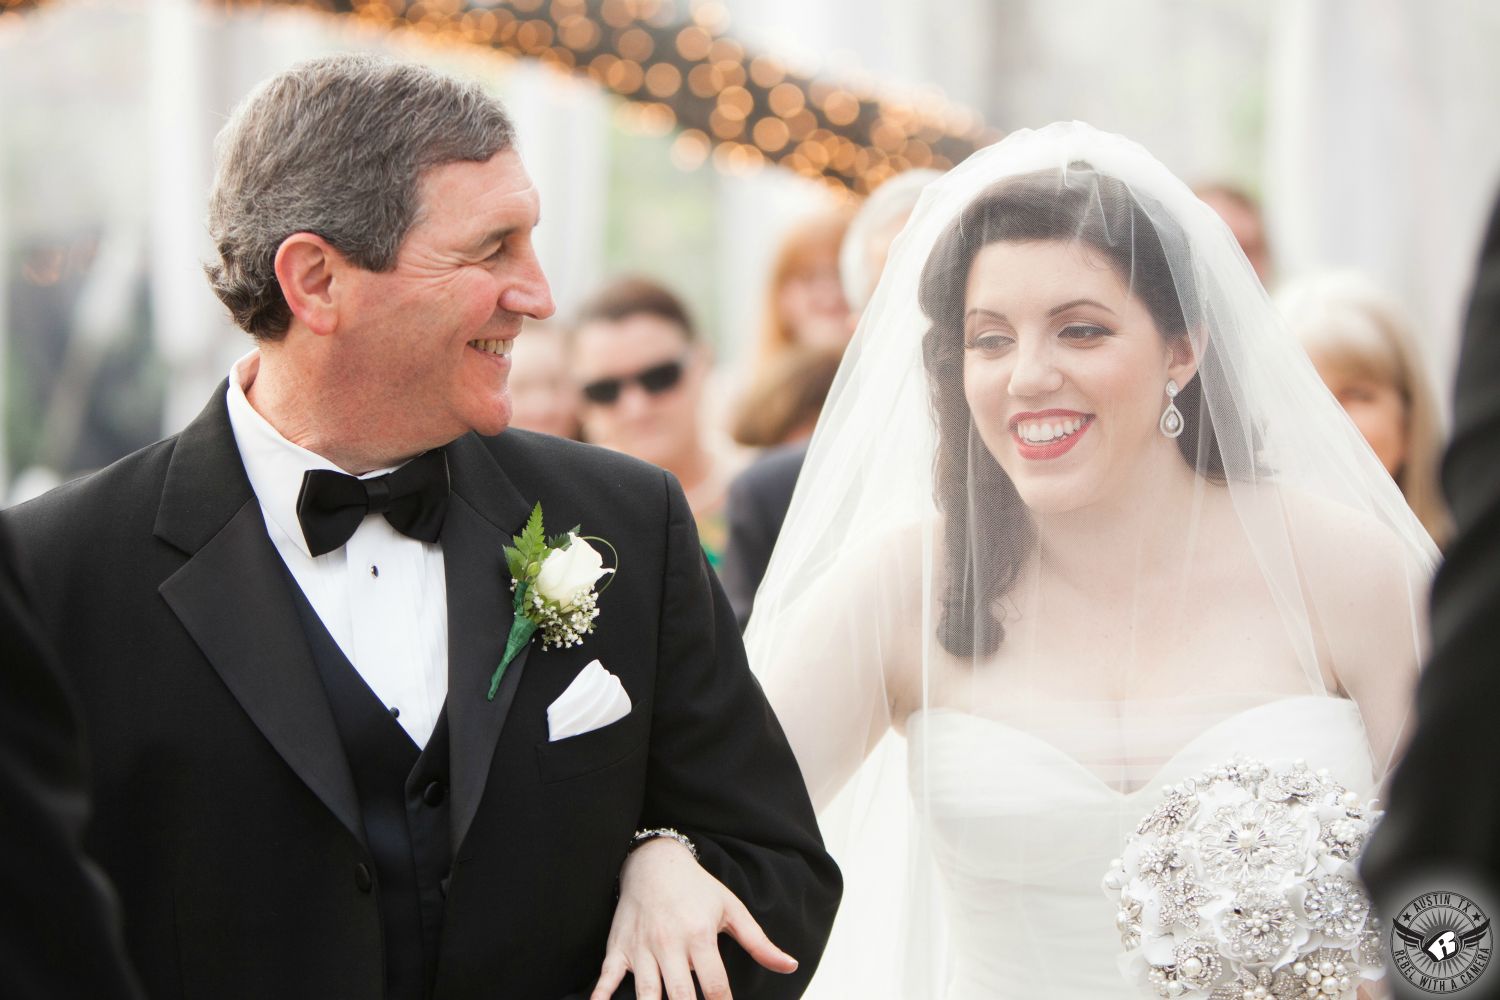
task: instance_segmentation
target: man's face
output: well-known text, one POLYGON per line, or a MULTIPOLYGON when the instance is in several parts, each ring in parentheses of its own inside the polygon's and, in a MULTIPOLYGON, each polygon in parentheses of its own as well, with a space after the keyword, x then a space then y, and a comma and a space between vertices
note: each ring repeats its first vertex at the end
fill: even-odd
POLYGON ((585 440, 625 453, 676 472, 692 461, 699 446, 698 416, 704 364, 700 353, 691 345, 682 329, 670 320, 647 314, 639 314, 616 321, 593 320, 576 331, 572 353, 572 374, 585 391, 582 408, 582 423, 585 440), (612 382, 618 392, 611 401, 602 402, 588 398, 589 387, 612 382), (661 375, 674 363, 681 363, 680 376, 674 381, 661 375))
POLYGON ((554 312, 550 290, 535 253, 531 237, 539 215, 539 197, 516 152, 504 150, 485 162, 459 162, 432 168, 420 180, 417 218, 401 245, 394 269, 381 273, 355 270, 348 275, 348 306, 332 348, 341 391, 356 395, 373 424, 368 433, 397 453, 412 453, 443 444, 471 430, 490 436, 506 429, 511 410, 507 380, 510 369, 509 349, 525 317, 544 319, 554 312))

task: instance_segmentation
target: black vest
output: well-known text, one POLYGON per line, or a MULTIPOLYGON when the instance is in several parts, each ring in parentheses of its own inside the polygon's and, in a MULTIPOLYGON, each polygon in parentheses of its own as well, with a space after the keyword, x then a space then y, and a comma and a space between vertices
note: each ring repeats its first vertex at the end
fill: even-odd
POLYGON ((441 937, 446 889, 451 866, 449 790, 449 734, 445 707, 424 750, 420 750, 347 659, 293 579, 292 587, 313 656, 326 692, 359 799, 366 838, 375 869, 371 878, 360 877, 358 888, 377 893, 384 935, 386 1000, 425 1000, 431 995, 441 937))

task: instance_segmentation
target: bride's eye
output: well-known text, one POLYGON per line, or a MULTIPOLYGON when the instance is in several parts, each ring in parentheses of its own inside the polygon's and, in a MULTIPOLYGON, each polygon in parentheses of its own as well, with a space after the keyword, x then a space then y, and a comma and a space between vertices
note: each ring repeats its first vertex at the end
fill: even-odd
POLYGON ((1093 324, 1070 324, 1062 329, 1058 335, 1064 339, 1078 341, 1091 341, 1111 336, 1113 332, 1106 328, 1093 324))
POLYGON ((984 354, 994 354, 1004 351, 1013 342, 1012 338, 996 332, 985 332, 974 335, 966 345, 966 349, 977 351, 984 354))

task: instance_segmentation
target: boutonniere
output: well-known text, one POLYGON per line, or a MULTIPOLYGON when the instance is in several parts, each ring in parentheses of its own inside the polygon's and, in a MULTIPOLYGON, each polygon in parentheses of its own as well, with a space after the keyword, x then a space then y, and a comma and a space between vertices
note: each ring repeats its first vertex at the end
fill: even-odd
POLYGON ((513 536, 514 545, 503 549, 512 581, 514 617, 502 659, 492 677, 487 700, 494 698, 506 668, 539 631, 543 649, 582 645, 583 637, 592 632, 598 615, 596 583, 616 570, 604 567, 601 555, 589 542, 598 542, 608 547, 618 561, 618 553, 606 539, 580 535, 578 526, 549 539, 544 533, 542 507, 537 503, 520 535, 513 536))

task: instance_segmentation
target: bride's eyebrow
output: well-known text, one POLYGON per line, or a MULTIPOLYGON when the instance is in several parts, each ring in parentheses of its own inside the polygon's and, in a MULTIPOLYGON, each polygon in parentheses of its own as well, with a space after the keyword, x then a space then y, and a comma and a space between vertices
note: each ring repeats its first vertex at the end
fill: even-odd
POLYGON ((1080 298, 1059 305, 1049 310, 1047 315, 1051 317, 1078 306, 1094 306, 1115 316, 1114 311, 1098 301, 1086 298, 1080 298))
POLYGON ((982 317, 992 319, 1008 326, 1009 322, 1005 315, 986 309, 976 307, 969 310, 964 317, 964 325, 966 328, 975 317, 982 317))

